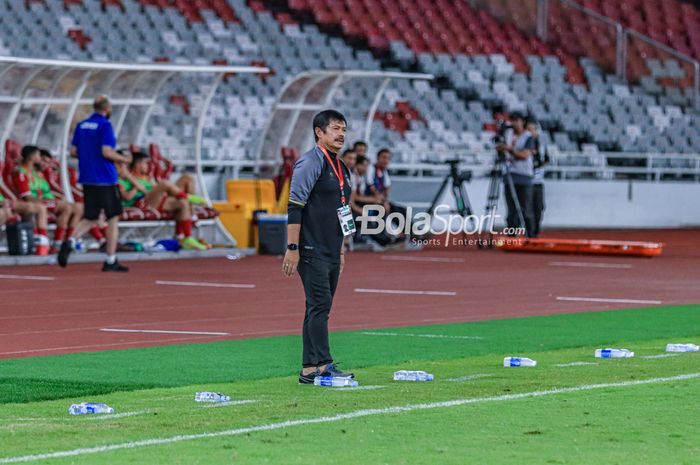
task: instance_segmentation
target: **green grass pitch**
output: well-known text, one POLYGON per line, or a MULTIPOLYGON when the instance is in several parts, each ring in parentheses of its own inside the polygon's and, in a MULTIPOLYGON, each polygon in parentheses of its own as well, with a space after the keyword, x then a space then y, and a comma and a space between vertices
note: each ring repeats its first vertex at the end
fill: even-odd
POLYGON ((693 305, 489 321, 446 325, 333 333, 334 353, 343 368, 354 369, 363 389, 338 389, 296 385, 300 339, 295 336, 8 360, 0 361, 0 463, 103 464, 306 464, 310 463, 445 464, 626 464, 630 463, 697 464, 700 453, 695 426, 700 410, 697 400, 700 384, 700 353, 660 357, 667 342, 696 342, 700 339, 700 306, 693 305), (73 401, 104 401, 117 409, 114 416, 69 416, 66 409, 73 401), (193 401, 195 390, 220 390, 239 402, 208 409, 193 401), (421 369, 436 374, 434 383, 392 382, 391 373, 399 369, 421 369), (593 359, 594 348, 616 346, 635 350, 636 358, 619 360, 593 359), (536 368, 502 368, 503 356, 526 355, 539 361, 536 368), (392 333, 386 336, 365 333, 392 333))

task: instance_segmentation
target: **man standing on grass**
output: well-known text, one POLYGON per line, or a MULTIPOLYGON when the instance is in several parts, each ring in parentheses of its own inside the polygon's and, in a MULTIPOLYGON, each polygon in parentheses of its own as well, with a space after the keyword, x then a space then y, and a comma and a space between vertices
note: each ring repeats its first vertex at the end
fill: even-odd
POLYGON ((283 273, 289 277, 298 269, 306 295, 306 311, 303 326, 303 346, 302 369, 299 376, 299 384, 313 384, 316 376, 354 377, 353 373, 343 373, 333 362, 329 346, 328 319, 339 278, 344 265, 344 237, 354 233, 355 227, 350 208, 351 183, 350 172, 338 155, 344 143, 347 126, 345 116, 334 110, 324 110, 313 118, 313 130, 317 146, 302 155, 296 163, 292 175, 288 208, 288 244, 283 263, 283 273))
POLYGON ((69 256, 73 249, 74 242, 96 225, 101 212, 104 212, 107 222, 107 241, 106 246, 107 258, 103 265, 102 271, 127 272, 128 268, 120 264, 115 257, 119 232, 118 221, 123 209, 118 184, 118 177, 115 162, 127 163, 131 162, 131 154, 121 155, 116 150, 116 137, 109 119, 111 115, 112 107, 108 98, 103 95, 97 97, 93 103, 94 113, 87 119, 77 124, 72 141, 71 155, 79 158, 79 182, 83 185, 84 199, 84 211, 83 218, 76 227, 73 235, 61 245, 57 261, 61 267, 67 266, 69 256))

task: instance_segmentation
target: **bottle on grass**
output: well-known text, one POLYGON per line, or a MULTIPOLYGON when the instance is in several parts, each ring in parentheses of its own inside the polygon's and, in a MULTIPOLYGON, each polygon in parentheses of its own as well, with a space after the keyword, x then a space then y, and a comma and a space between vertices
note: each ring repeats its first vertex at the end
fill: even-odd
POLYGON ((211 392, 197 392, 195 395, 195 402, 228 402, 232 399, 230 397, 221 393, 211 392))
POLYGON ((356 387, 360 384, 358 382, 350 378, 345 377, 323 376, 316 376, 313 383, 317 386, 334 387, 356 387))
POLYGON ((434 380, 434 376, 424 371, 401 370, 394 373, 393 378, 396 381, 430 381, 434 380))
POLYGON ((533 367, 537 366, 537 361, 524 357, 505 357, 503 363, 503 367, 533 367))
POLYGON ((109 414, 114 413, 114 409, 105 404, 101 403, 87 402, 77 404, 73 404, 69 407, 68 411, 71 415, 94 414, 109 414))
POLYGON ((607 348, 605 349, 596 349, 595 354, 595 358, 629 358, 634 357, 634 352, 627 349, 613 348, 607 348))
POLYGON ((694 344, 688 343, 681 344, 666 344, 666 352, 695 352, 700 351, 700 346, 694 344))

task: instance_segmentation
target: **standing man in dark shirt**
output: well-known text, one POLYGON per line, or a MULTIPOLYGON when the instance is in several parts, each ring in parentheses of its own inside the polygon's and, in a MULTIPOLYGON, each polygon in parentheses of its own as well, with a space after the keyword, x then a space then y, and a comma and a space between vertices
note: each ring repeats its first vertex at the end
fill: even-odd
POLYGON ((107 222, 107 241, 106 246, 107 258, 103 265, 102 271, 127 272, 128 268, 120 264, 116 258, 116 252, 118 236, 118 221, 123 210, 118 185, 118 178, 115 162, 128 163, 132 160, 130 155, 122 155, 116 151, 116 136, 109 120, 112 109, 109 99, 102 95, 95 98, 93 105, 94 112, 89 118, 78 123, 72 139, 71 154, 79 158, 79 182, 83 185, 84 199, 84 209, 83 218, 76 227, 73 235, 61 245, 57 261, 61 267, 67 266, 69 256, 73 249, 74 240, 81 237, 96 224, 101 212, 104 212, 107 222))
POLYGON ((316 376, 354 377, 354 375, 342 372, 333 361, 329 348, 328 319, 339 278, 344 265, 344 237, 354 233, 355 227, 350 208, 351 183, 350 172, 338 155, 344 143, 347 126, 345 116, 334 110, 325 110, 314 116, 313 125, 316 147, 303 154, 296 163, 292 174, 288 212, 288 245, 283 264, 283 270, 286 276, 292 276, 297 268, 302 281, 306 298, 306 311, 303 326, 303 346, 302 369, 299 376, 299 384, 313 384, 316 376))

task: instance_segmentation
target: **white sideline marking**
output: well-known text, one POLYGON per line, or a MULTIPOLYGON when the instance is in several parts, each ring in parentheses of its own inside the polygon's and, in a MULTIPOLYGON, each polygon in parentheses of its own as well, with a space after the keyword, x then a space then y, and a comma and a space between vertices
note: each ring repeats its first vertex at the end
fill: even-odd
POLYGON ((562 301, 572 301, 593 302, 616 303, 648 304, 661 304, 662 302, 658 300, 644 300, 626 299, 604 298, 573 297, 569 297, 557 296, 555 300, 562 301))
POLYGON ((230 335, 230 333, 224 332, 207 332, 187 331, 165 330, 143 330, 129 329, 107 328, 102 328, 98 331, 105 332, 111 332, 134 333, 145 333, 168 334, 181 334, 204 335, 230 335))
POLYGON ((446 381, 455 382, 461 382, 473 380, 488 377, 494 376, 494 374, 471 374, 473 375, 468 375, 460 377, 446 379, 446 381))
POLYGON ((381 258, 382 260, 397 261, 404 261, 427 262, 450 263, 464 263, 466 259, 460 258, 432 257, 416 257, 393 255, 383 256, 381 258))
POLYGON ((10 279, 29 280, 48 281, 52 281, 56 279, 55 277, 41 276, 30 276, 22 275, 4 274, 0 274, 0 279, 10 279))
POLYGON ((448 291, 427 291, 405 290, 376 289, 358 288, 353 290, 358 293, 369 293, 390 294, 413 295, 425 295, 448 296, 454 296, 458 294, 456 292, 448 291))
POLYGON ((157 280, 156 279, 155 284, 163 285, 186 286, 212 287, 219 288, 240 288, 251 289, 256 287, 256 285, 252 284, 219 283, 207 282, 176 281, 157 280))
POLYGON ((128 417, 138 415, 145 414, 151 412, 148 410, 144 410, 140 411, 136 411, 120 413, 95 416, 90 416, 86 418, 93 420, 107 420, 111 419, 128 417))
POLYGON ((73 346, 56 347, 48 348, 24 350, 20 351, 0 352, 0 355, 10 355, 32 353, 58 351, 62 351, 78 349, 97 348, 120 346, 128 346, 149 343, 179 342, 182 341, 191 341, 195 339, 201 339, 204 337, 191 337, 175 338, 151 340, 144 340, 124 342, 101 344, 96 344, 73 346))
POLYGON ((577 362, 565 363, 558 364, 554 364, 553 366, 558 367, 582 366, 592 365, 596 365, 598 364, 594 362, 590 362, 581 361, 577 362))
POLYGON ((200 408, 216 408, 229 406, 236 405, 241 405, 245 404, 256 403, 258 400, 237 400, 233 401, 216 403, 208 403, 200 405, 200 408))
POLYGON ((286 421, 282 422, 245 427, 214 432, 174 436, 165 438, 154 438, 122 443, 39 454, 0 458, 0 464, 27 462, 57 458, 80 456, 112 451, 175 443, 200 439, 243 435, 248 433, 284 429, 292 427, 313 424, 329 423, 364 417, 452 407, 489 402, 496 402, 561 394, 602 389, 661 383, 700 378, 700 373, 689 373, 674 376, 625 381, 612 383, 592 384, 515 394, 460 399, 431 403, 413 404, 374 409, 358 410, 337 415, 286 421))
POLYGON ((365 385, 367 386, 346 387, 341 387, 333 390, 340 391, 345 391, 366 390, 371 390, 380 389, 386 387, 383 385, 365 385))
POLYGON ((631 264, 600 263, 592 262, 579 262, 557 261, 548 262, 550 266, 571 267, 594 268, 622 269, 628 269, 633 268, 631 264))
POLYGON ((480 340, 485 338, 478 336, 466 336, 450 335, 428 334, 397 333, 385 332, 374 332, 366 331, 359 334, 373 336, 410 337, 436 338, 453 339, 463 339, 480 340))
POLYGON ((673 357, 680 355, 680 353, 663 353, 661 354, 641 356, 640 357, 640 358, 649 359, 655 359, 673 357))

